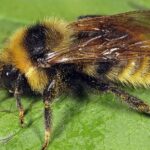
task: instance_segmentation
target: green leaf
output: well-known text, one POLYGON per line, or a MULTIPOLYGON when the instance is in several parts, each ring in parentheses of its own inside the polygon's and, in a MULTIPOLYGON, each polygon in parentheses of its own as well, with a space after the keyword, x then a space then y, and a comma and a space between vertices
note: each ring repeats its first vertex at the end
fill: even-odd
MULTIPOLYGON (((53 128, 52 139, 49 146, 49 150, 78 150, 82 149, 87 150, 149 150, 150 146, 150 117, 145 116, 130 109, 125 105, 119 102, 119 99, 110 94, 96 94, 90 93, 87 98, 78 101, 68 96, 63 96, 57 99, 53 104, 53 128)), ((54 0, 56 1, 48 0, 29 0, 1 0, 0 11, 0 48, 2 48, 6 39, 19 27, 23 26, 37 20, 50 16, 56 16, 70 21, 77 18, 79 15, 94 14, 111 14, 125 12, 131 10, 150 7, 150 2, 142 0, 121 0, 117 1, 111 0, 83 0, 85 1, 77 0, 54 0)), ((0 90, 0 150, 39 150, 42 144, 44 137, 44 129, 43 108, 42 99, 39 97, 23 97, 23 104, 26 110, 25 122, 26 126, 23 128, 20 127, 19 122, 15 99, 9 96, 5 90, 0 90)), ((146 101, 150 104, 150 97, 149 90, 143 89, 124 88, 130 93, 146 101)))

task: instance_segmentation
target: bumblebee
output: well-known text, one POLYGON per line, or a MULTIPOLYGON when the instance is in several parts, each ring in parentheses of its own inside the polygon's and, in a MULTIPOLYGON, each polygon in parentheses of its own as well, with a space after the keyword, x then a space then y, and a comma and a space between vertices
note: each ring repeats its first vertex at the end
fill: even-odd
POLYGON ((62 20, 56 19, 45 20, 36 24, 20 29, 13 34, 4 47, 0 55, 0 68, 1 86, 13 93, 16 100, 19 113, 19 119, 22 126, 24 122, 24 110, 21 101, 21 96, 26 92, 36 93, 42 95, 43 99, 44 107, 45 131, 45 140, 41 150, 45 150, 48 146, 51 135, 52 114, 51 105, 54 99, 61 94, 73 88, 74 86, 79 87, 83 84, 93 89, 107 93, 110 92, 116 95, 131 108, 143 113, 150 114, 150 106, 141 100, 127 93, 118 86, 118 83, 135 86, 135 87, 142 86, 148 88, 150 84, 150 11, 134 11, 110 16, 90 15, 79 17, 76 21, 69 23, 62 20))

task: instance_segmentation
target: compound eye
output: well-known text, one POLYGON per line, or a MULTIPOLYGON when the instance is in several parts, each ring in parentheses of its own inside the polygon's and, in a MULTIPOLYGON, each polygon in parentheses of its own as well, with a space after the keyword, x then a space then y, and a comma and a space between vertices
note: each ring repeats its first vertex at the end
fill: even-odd
POLYGON ((5 74, 8 78, 11 74, 11 73, 7 71, 5 74))
POLYGON ((1 83, 0 81, 1 86, 6 88, 10 89, 14 88, 14 84, 17 78, 18 74, 18 70, 14 68, 10 65, 5 65, 7 66, 3 66, 3 69, 1 73, 0 79, 1 83))
POLYGON ((42 26, 44 25, 38 24, 36 25, 31 27, 27 29, 26 35, 24 41, 25 46, 27 49, 32 59, 33 58, 37 58, 41 56, 41 54, 42 56, 46 48, 46 29, 47 31, 46 27, 42 26))
POLYGON ((4 66, 2 73, 3 77, 6 78, 12 79, 16 77, 18 73, 17 69, 14 68, 10 65, 6 65, 8 66, 4 66))

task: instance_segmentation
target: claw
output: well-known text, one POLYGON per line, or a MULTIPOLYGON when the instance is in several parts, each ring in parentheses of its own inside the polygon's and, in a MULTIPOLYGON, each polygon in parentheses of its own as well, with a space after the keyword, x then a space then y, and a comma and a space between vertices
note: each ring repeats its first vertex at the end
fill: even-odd
POLYGON ((46 150, 48 146, 50 139, 50 130, 46 130, 45 133, 45 140, 41 150, 46 150))

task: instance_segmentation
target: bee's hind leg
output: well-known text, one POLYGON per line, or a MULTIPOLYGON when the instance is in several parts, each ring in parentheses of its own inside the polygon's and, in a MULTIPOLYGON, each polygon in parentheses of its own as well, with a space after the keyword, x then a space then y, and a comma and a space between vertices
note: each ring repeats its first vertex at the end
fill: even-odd
POLYGON ((149 114, 150 116, 150 106, 140 99, 131 95, 128 93, 122 90, 117 87, 111 87, 111 85, 108 89, 108 93, 110 91, 112 93, 119 97, 121 97, 119 98, 130 106, 128 107, 130 107, 138 111, 139 112, 143 112, 141 113, 149 114))
POLYGON ((138 111, 139 112, 143 112, 141 113, 149 114, 150 116, 150 105, 146 104, 145 102, 138 98, 133 96, 126 92, 121 89, 114 84, 112 83, 108 80, 97 80, 96 78, 92 77, 86 77, 85 80, 89 86, 90 85, 92 88, 96 88, 94 89, 106 92, 110 92, 116 95, 117 96, 130 107, 138 111))
POLYGON ((16 104, 19 111, 19 118, 21 126, 23 126, 24 122, 24 111, 21 101, 22 90, 21 90, 22 76, 23 75, 19 74, 17 79, 16 82, 14 92, 14 96, 16 99, 16 104))

